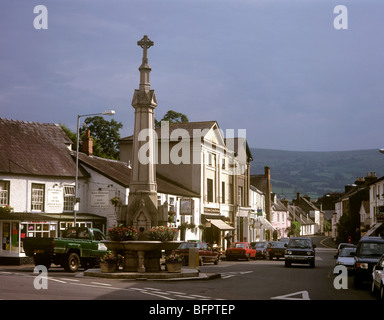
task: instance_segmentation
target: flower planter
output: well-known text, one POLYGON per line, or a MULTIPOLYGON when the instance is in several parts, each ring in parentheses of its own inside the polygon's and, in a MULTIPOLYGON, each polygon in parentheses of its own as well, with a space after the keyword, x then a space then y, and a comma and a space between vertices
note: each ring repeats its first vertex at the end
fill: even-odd
POLYGON ((101 272, 108 273, 116 272, 117 270, 117 265, 114 263, 100 263, 100 266, 101 272))
POLYGON ((176 273, 181 272, 182 263, 168 263, 166 264, 168 272, 172 273, 176 273))

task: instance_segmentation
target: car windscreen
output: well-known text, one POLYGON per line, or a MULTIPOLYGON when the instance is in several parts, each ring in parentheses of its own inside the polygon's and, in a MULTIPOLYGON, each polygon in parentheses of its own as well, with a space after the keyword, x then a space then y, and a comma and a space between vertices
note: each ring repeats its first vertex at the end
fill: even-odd
POLYGON ((186 249, 193 248, 197 247, 197 243, 193 243, 193 242, 191 243, 187 242, 185 243, 181 243, 178 248, 179 249, 186 249))
POLYGON ((340 257, 352 257, 351 254, 351 253, 356 251, 356 248, 355 248, 345 247, 347 248, 343 248, 339 254, 340 257))
POLYGON ((312 242, 308 239, 291 239, 289 242, 288 247, 293 248, 312 248, 312 242))
POLYGON ((381 256, 383 253, 384 255, 384 243, 370 242, 363 242, 359 244, 357 251, 357 255, 362 256, 370 256, 374 257, 381 256))
POLYGON ((231 248, 245 248, 245 244, 243 243, 232 243, 231 246, 231 248))
POLYGON ((283 242, 273 242, 272 245, 273 248, 285 248, 285 243, 283 242))
POLYGON ((262 248, 266 247, 266 243, 264 242, 258 242, 260 243, 256 243, 255 246, 257 248, 262 248))

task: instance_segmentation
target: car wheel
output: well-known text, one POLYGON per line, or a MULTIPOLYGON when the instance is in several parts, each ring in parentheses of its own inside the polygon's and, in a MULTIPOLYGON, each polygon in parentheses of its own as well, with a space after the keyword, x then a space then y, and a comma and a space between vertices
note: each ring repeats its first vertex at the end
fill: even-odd
POLYGON ((218 257, 214 262, 215 265, 218 265, 220 261, 220 260, 218 257))
POLYGON ((372 294, 375 294, 376 290, 375 284, 373 279, 372 281, 371 290, 372 294))
POLYGON ((285 267, 291 267, 291 262, 286 260, 285 263, 285 267))
POLYGON ((361 286, 362 281, 359 277, 355 275, 354 280, 354 284, 355 288, 360 288, 361 286))
POLYGON ((309 264, 311 268, 314 268, 315 266, 315 260, 312 260, 312 262, 311 260, 309 264))
POLYGON ((70 272, 76 272, 78 269, 80 265, 80 259, 77 253, 69 253, 65 264, 64 267, 65 271, 70 272))

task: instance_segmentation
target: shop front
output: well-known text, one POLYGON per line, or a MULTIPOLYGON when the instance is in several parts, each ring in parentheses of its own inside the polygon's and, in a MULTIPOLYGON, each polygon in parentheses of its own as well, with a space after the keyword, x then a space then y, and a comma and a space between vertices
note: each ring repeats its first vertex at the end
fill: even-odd
MULTIPOLYGON (((16 265, 32 263, 32 259, 26 256, 23 247, 23 242, 26 237, 32 237, 43 238, 56 237, 60 236, 61 231, 73 225, 73 215, 62 215, 58 214, 54 215, 15 213, 0 216, 0 265, 16 265)), ((97 216, 89 214, 81 214, 75 225, 87 227, 95 227, 104 231, 106 222, 104 217, 97 216)))
POLYGON ((205 227, 203 240, 219 249, 224 250, 226 249, 226 243, 225 239, 226 233, 232 234, 232 240, 234 235, 232 233, 236 229, 225 222, 226 218, 225 216, 217 215, 203 215, 202 222, 205 227))

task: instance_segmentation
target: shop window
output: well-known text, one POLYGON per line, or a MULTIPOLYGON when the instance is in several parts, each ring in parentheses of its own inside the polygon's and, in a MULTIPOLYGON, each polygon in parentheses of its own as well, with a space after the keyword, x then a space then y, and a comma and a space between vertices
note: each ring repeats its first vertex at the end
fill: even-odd
POLYGON ((42 184, 38 184, 32 183, 31 203, 31 210, 34 211, 44 211, 44 194, 45 186, 42 184))

